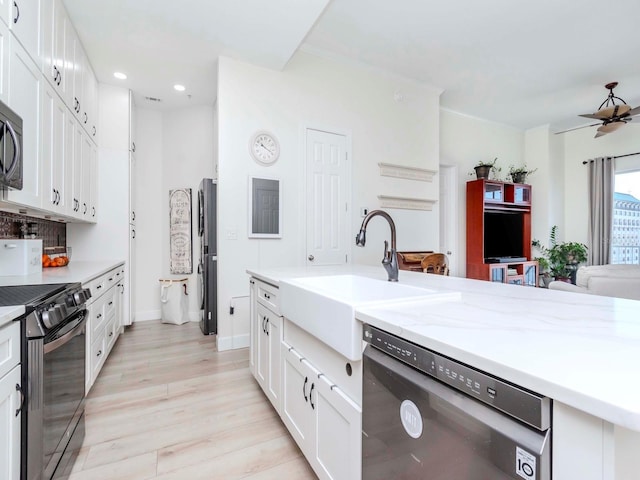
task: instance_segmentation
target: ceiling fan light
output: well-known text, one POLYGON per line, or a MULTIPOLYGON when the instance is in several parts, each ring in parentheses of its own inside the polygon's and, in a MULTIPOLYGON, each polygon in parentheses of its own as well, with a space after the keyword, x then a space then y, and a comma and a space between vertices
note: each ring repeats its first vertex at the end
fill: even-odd
POLYGON ((619 117, 628 113, 632 109, 628 105, 624 104, 616 105, 600 109, 599 111, 594 114, 599 118, 610 118, 619 117))

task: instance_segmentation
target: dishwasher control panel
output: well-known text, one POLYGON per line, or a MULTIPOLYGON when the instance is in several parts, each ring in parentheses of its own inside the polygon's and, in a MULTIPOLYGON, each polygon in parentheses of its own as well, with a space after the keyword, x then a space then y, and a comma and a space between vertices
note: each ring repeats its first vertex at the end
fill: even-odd
POLYGON ((363 337, 364 341, 379 350, 403 362, 476 399, 492 406, 540 430, 547 430, 550 426, 550 399, 519 387, 479 370, 367 324, 363 328, 363 337))

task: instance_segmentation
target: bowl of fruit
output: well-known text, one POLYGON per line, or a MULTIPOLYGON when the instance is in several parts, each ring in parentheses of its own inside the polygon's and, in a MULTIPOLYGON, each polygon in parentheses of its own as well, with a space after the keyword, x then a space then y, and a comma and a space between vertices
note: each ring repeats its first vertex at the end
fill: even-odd
POLYGON ((70 252, 68 252, 66 247, 46 247, 42 256, 42 267, 44 268, 63 267, 69 264, 70 252))

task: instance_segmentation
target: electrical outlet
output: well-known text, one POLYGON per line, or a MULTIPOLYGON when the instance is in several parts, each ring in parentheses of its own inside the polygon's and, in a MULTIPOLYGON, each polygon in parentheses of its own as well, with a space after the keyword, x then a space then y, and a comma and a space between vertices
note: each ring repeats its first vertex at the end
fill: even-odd
POLYGON ((361 217, 365 217, 369 212, 369 209, 365 207, 361 207, 360 211, 361 217))
POLYGON ((234 227, 230 228, 227 228, 226 231, 226 235, 227 239, 232 240, 237 240, 238 236, 237 229, 234 227))

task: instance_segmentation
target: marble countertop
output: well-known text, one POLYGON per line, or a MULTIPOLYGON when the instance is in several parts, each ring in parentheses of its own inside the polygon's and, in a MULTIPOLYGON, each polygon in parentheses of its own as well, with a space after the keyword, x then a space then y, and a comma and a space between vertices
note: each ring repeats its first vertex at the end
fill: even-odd
MULTIPOLYGON (((636 381, 640 368, 640 301, 613 298, 494 283, 467 279, 400 271, 400 283, 437 290, 460 292, 460 300, 439 303, 407 302, 356 308, 356 318, 414 342, 607 421, 640 432, 640 382, 636 381)), ((305 276, 347 274, 356 274, 387 280, 383 267, 359 266, 345 266, 247 270, 252 276, 276 285, 283 279, 305 276)))
POLYGON ((68 283, 73 283, 77 282, 84 283, 93 279, 120 265, 124 265, 124 260, 98 261, 83 261, 75 262, 72 260, 66 267, 47 268, 43 268, 42 272, 36 274, 20 276, 0 276, 0 286, 45 284, 68 283))
POLYGON ((9 306, 7 307, 0 307, 0 328, 9 323, 23 314, 25 310, 24 306, 9 306))

